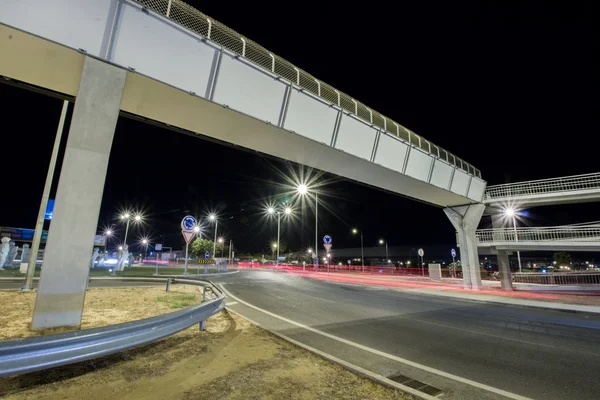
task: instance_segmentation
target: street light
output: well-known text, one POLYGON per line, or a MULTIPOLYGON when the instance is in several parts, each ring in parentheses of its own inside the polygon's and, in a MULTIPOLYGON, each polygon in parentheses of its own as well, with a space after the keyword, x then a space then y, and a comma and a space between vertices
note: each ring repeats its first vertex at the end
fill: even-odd
POLYGON ((364 255, 363 236, 362 231, 357 230, 359 229, 354 228, 352 231, 353 235, 354 234, 360 233, 361 245, 361 261, 362 271, 364 274, 364 255))
POLYGON ((386 259, 388 259, 388 246, 387 241, 386 241, 383 239, 379 239, 379 244, 381 245, 385 244, 386 254, 386 259))
POLYGON ((209 220, 214 222, 215 224, 215 230, 213 246, 213 257, 216 257, 216 243, 217 239, 218 221, 216 216, 214 213, 209 215, 209 220))
MULTIPOLYGON (((315 191, 315 254, 315 259, 319 260, 318 259, 318 227, 318 192, 315 191)), ((303 196, 308 194, 309 190, 308 186, 306 184, 302 183, 297 186, 297 192, 301 195, 303 196)))
POLYGON ((105 249, 108 254, 108 248, 109 238, 112 236, 113 232, 110 228, 104 231, 104 235, 106 238, 105 249))
POLYGON ((277 243, 272 243, 272 258, 275 258, 275 250, 276 250, 278 246, 277 243))
MULTIPOLYGON (((281 212, 277 210, 276 211, 274 207, 270 206, 269 206, 267 210, 267 213, 271 215, 276 213, 277 215, 277 241, 275 246, 274 247, 274 251, 276 248, 277 252, 276 265, 278 265, 279 259, 280 237, 280 228, 281 212)), ((291 216, 292 212, 292 208, 288 206, 286 206, 283 211, 286 217, 287 216, 291 216)))
POLYGON ((130 221, 133 219, 134 223, 139 223, 142 221, 143 217, 139 214, 133 215, 128 212, 124 212, 120 217, 121 221, 126 221, 126 228, 124 242, 123 244, 125 245, 127 244, 127 240, 129 225, 130 221))
POLYGON ((144 246, 145 250, 144 260, 146 259, 147 255, 147 248, 149 243, 148 239, 144 238, 143 240, 142 238, 142 245, 144 246))
MULTIPOLYGON (((515 242, 518 242, 518 236, 516 226, 516 210, 512 208, 506 208, 504 212, 506 217, 511 218, 513 223, 513 227, 515 236, 515 242)), ((522 271, 521 259, 519 250, 517 250, 518 263, 519 269, 519 273, 523 272, 522 271)))
MULTIPOLYGON (((218 237, 218 242, 219 244, 223 244, 224 242, 224 240, 221 236, 219 239, 218 237)), ((221 257, 223 257, 223 249, 222 247, 221 257)))

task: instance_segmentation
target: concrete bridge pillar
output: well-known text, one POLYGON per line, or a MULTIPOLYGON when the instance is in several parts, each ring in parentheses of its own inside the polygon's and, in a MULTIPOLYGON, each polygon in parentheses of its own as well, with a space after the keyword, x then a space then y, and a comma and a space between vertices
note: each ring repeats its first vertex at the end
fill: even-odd
MULTIPOLYGON (((509 250, 497 250, 497 257, 501 281, 501 286, 502 290, 509 291, 513 291, 512 280, 509 258, 509 250)), ((492 222, 492 226, 494 229, 498 228, 503 228, 503 216, 500 214, 492 214, 491 217, 492 222)))
POLYGON ((445 208, 444 211, 457 231, 460 245, 460 258, 462 266, 464 285, 465 289, 479 290, 481 286, 481 277, 478 252, 477 241, 475 234, 485 208, 484 204, 469 205, 445 208))
POLYGON ((75 327, 80 325, 89 272, 89 264, 96 232, 108 163, 126 78, 127 71, 86 56, 74 108, 56 196, 53 218, 49 230, 42 272, 35 304, 31 328, 35 330, 67 326, 75 327))

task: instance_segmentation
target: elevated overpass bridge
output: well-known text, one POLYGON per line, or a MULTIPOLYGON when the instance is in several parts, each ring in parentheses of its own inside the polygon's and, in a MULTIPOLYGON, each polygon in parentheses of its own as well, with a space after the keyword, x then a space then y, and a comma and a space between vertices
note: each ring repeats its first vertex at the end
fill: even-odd
MULTIPOLYGON (((179 0, 53 0, 5 0, 0 3, 0 81, 36 89, 75 102, 45 254, 45 266, 38 291, 32 324, 34 329, 79 325, 88 274, 89 246, 95 234, 109 156, 118 116, 123 115, 139 119, 180 132, 218 141, 294 162, 443 208, 459 231, 468 230, 471 238, 484 208, 481 204, 486 184, 477 168, 398 123, 329 85, 179 0)), ((476 247, 471 239, 464 249, 463 264, 476 266, 476 247)), ((474 268, 465 281, 468 287, 479 285, 478 270, 474 268)))

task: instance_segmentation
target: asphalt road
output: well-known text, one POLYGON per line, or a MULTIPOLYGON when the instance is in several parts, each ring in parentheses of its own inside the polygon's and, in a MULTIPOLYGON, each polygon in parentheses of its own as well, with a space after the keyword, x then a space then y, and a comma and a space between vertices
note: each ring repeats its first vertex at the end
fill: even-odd
POLYGON ((289 275, 284 272, 256 271, 242 271, 235 275, 212 279, 216 283, 220 283, 232 296, 227 300, 228 308, 266 327, 346 361, 387 377, 401 374, 428 384, 443 391, 444 398, 461 399, 531 398, 538 399, 598 399, 600 386, 596 374, 600 359, 600 315, 498 305, 406 293, 399 290, 337 284, 289 275))

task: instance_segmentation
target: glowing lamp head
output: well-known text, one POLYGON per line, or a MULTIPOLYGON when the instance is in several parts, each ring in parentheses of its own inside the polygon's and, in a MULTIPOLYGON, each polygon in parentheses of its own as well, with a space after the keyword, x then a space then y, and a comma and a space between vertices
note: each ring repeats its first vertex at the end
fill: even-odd
POLYGON ((194 225, 193 230, 195 233, 199 233, 200 232, 200 228, 199 226, 195 226, 194 225))
POLYGON ((218 243, 223 243, 224 241, 224 239, 222 238, 218 238, 218 243))
POLYGON ((108 236, 112 235, 112 231, 111 230, 107 230, 106 232, 105 230, 105 235, 108 236))
POLYGON ((308 190, 308 188, 306 184, 300 184, 297 188, 298 193, 302 195, 303 195, 307 194, 308 190))
POLYGON ((385 243, 383 239, 380 239, 379 242, 379 244, 384 244, 385 243))
POLYGON ((209 220, 214 221, 216 220, 216 215, 214 214, 210 214, 209 216, 209 220))
POLYGON ((285 214, 290 215, 292 211, 293 210, 289 207, 286 207, 284 211, 285 211, 285 214))
POLYGON ((135 221, 137 222, 141 221, 142 218, 141 215, 136 215, 134 218, 135 221))
POLYGON ((508 217, 513 217, 515 214, 515 210, 513 208, 509 208, 505 210, 505 215, 508 217))
POLYGON ((121 215, 121 219, 126 219, 130 218, 131 215, 128 213, 124 213, 126 214, 121 215))
POLYGON ((147 243, 148 245, 148 240, 147 239, 143 239, 142 242, 142 244, 146 245, 147 243))
POLYGON ((270 214, 273 214, 275 211, 276 210, 272 207, 268 207, 267 211, 269 215, 270 214))
POLYGON ((311 254, 312 254, 313 250, 312 249, 308 249, 308 253, 311 254))
POLYGON ((355 234, 359 233, 358 232, 358 231, 355 227, 353 230, 352 228, 352 233, 355 234))

